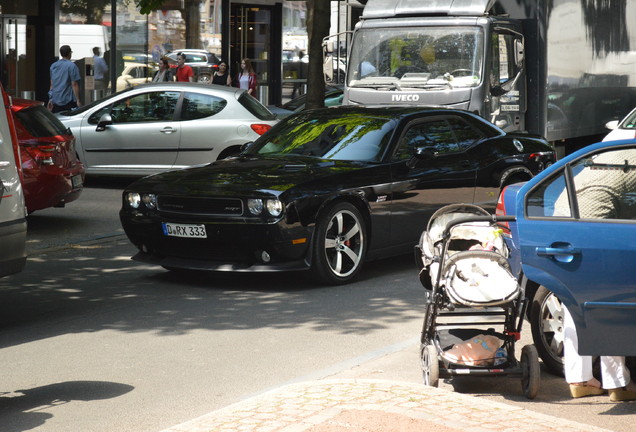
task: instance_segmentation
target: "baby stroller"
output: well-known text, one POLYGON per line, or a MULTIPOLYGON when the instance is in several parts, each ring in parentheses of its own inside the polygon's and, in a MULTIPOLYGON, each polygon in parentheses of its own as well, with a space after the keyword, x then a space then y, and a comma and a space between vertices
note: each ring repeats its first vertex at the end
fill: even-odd
POLYGON ((536 398, 540 383, 540 373, 538 353, 534 345, 527 345, 522 348, 520 362, 515 357, 515 342, 520 339, 522 325, 528 303, 516 278, 511 274, 508 262, 508 250, 496 221, 514 221, 514 217, 498 217, 473 204, 457 204, 443 207, 434 213, 416 248, 416 259, 420 268, 420 280, 426 291, 425 314, 421 338, 420 360, 426 386, 438 386, 439 378, 449 378, 461 375, 494 376, 512 375, 521 377, 523 394, 530 399, 536 398))

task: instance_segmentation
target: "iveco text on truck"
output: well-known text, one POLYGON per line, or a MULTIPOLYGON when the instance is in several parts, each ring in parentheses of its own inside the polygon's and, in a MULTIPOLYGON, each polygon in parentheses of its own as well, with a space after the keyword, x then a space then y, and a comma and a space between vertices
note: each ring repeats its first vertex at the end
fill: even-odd
POLYGON ((594 141, 607 132, 606 122, 623 118, 636 104, 636 28, 627 17, 636 17, 636 0, 581 1, 577 0, 368 0, 360 22, 356 26, 350 46, 344 104, 406 104, 441 105, 475 112, 507 131, 525 131, 544 136, 556 145, 560 153, 568 153, 580 146, 594 141))

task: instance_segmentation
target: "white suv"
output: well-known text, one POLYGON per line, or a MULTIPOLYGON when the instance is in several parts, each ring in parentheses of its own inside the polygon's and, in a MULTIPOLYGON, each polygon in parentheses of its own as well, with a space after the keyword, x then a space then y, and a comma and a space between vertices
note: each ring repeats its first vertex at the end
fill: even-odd
POLYGON ((26 211, 20 176, 18 170, 20 165, 17 139, 10 110, 10 99, 0 84, 0 96, 5 108, 0 110, 0 245, 0 277, 19 272, 23 269, 26 261, 25 247, 27 226, 26 221, 26 211))

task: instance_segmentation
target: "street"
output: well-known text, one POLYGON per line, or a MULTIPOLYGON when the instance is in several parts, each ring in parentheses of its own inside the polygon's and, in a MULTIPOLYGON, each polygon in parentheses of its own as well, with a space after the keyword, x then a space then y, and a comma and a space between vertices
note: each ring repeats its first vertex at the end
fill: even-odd
MULTIPOLYGON (((28 261, 23 273, 0 280, 0 361, 3 366, 0 406, 1 431, 105 431, 155 432, 290 382, 328 378, 371 378, 421 382, 418 359, 423 293, 411 255, 367 264, 357 282, 343 287, 319 286, 298 273, 264 274, 178 274, 129 260, 136 251, 123 234, 118 218, 121 190, 127 181, 90 181, 79 200, 62 209, 48 209, 29 216, 28 261)), ((633 430, 636 419, 636 403, 613 404, 605 397, 571 400, 563 379, 545 374, 537 401, 524 399, 519 379, 469 380, 440 384, 444 388, 518 405, 524 408, 621 432, 633 430)), ((526 330, 518 348, 531 341, 526 330)))

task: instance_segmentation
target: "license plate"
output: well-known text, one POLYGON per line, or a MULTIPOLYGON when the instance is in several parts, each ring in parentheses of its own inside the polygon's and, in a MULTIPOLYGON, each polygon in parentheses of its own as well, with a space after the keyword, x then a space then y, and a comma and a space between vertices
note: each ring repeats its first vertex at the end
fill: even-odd
POLYGON ((207 238, 206 230, 204 225, 192 224, 184 224, 166 223, 162 223, 162 226, 164 235, 169 236, 191 238, 207 238))
POLYGON ((82 180, 81 175, 76 175, 71 177, 72 182, 72 186, 73 188, 77 188, 82 186, 82 180))

